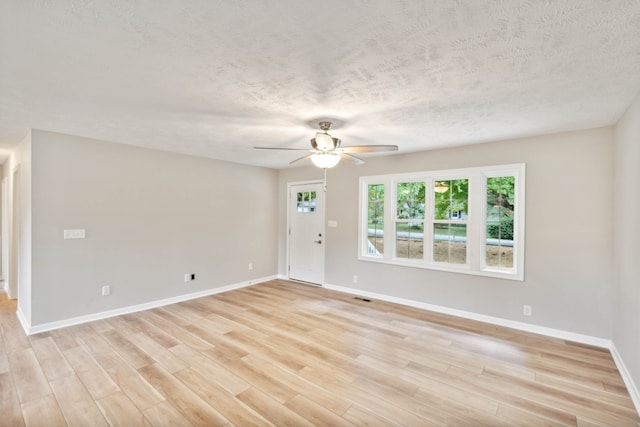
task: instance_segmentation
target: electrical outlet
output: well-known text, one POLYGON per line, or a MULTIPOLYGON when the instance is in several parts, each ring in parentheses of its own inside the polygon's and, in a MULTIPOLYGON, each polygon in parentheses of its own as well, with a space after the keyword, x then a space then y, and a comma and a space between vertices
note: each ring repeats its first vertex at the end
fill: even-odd
POLYGON ((110 295, 110 286, 108 285, 104 286, 102 286, 101 293, 102 291, 102 296, 106 296, 110 295))
POLYGON ((253 263, 249 263, 248 266, 248 270, 253 270, 253 263))
POLYGON ((353 282, 354 284, 358 283, 358 277, 357 275, 353 275, 353 282))
POLYGON ((526 316, 532 316, 532 306, 530 305, 523 305, 523 315, 526 316))
POLYGON ((192 280, 191 278, 191 274, 185 274, 184 277, 184 282, 186 283, 192 280))

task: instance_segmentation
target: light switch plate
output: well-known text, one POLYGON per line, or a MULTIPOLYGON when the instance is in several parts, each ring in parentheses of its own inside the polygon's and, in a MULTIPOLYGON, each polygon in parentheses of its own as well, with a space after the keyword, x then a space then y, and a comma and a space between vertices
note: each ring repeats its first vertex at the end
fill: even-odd
POLYGON ((65 229, 63 234, 63 238, 66 239, 85 239, 86 235, 86 230, 84 229, 65 229))

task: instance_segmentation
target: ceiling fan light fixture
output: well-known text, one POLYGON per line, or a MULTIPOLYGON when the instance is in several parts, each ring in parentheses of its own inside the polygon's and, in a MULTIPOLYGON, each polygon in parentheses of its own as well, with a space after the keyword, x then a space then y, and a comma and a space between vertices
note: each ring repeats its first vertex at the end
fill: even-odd
POLYGON ((253 147, 257 149, 305 151, 309 154, 291 161, 290 165, 302 160, 311 159, 314 165, 320 168, 326 169, 334 167, 339 163, 341 159, 356 165, 364 164, 363 160, 353 154, 374 152, 393 151, 398 151, 398 145, 362 145, 341 147, 341 139, 332 137, 328 132, 331 127, 332 123, 328 121, 320 121, 319 125, 321 132, 316 132, 315 137, 310 139, 312 149, 271 147, 253 147))
POLYGON ((325 169, 332 168, 338 164, 340 160, 340 156, 336 154, 326 153, 320 153, 318 154, 314 154, 311 159, 315 166, 325 169))
POLYGON ((440 181, 441 182, 436 182, 436 183, 434 187, 435 192, 440 193, 444 193, 448 191, 449 190, 449 186, 444 182, 440 181))
POLYGON ((323 151, 331 150, 336 148, 336 143, 332 137, 328 134, 324 132, 317 132, 315 137, 316 149, 323 151))

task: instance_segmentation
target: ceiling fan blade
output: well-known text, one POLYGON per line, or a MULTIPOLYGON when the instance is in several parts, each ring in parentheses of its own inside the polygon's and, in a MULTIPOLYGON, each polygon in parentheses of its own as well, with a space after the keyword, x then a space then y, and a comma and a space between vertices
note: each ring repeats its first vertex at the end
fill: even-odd
POLYGON ((312 157, 315 153, 313 153, 296 159, 288 163, 291 164, 296 163, 296 162, 304 160, 312 157))
POLYGON ((343 153, 361 153, 374 152, 397 151, 399 146, 395 145, 360 145, 358 146, 343 146, 337 149, 343 153))
POLYGON ((353 155, 346 153, 342 152, 344 153, 339 153, 340 158, 346 162, 357 165, 361 165, 365 163, 364 160, 361 159, 353 155))
POLYGON ((297 148, 291 148, 271 147, 253 147, 254 149, 273 150, 279 150, 298 151, 310 151, 309 149, 297 148))

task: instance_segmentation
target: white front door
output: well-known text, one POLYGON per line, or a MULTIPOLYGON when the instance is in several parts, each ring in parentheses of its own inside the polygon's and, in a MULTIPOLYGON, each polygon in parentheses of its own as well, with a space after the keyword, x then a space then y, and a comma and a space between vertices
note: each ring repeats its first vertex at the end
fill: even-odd
POLYGON ((291 185, 289 195, 289 237, 288 241, 289 261, 289 272, 288 277, 293 280, 297 280, 317 284, 323 284, 324 260, 324 230, 323 225, 324 219, 324 196, 322 183, 303 184, 291 185))

